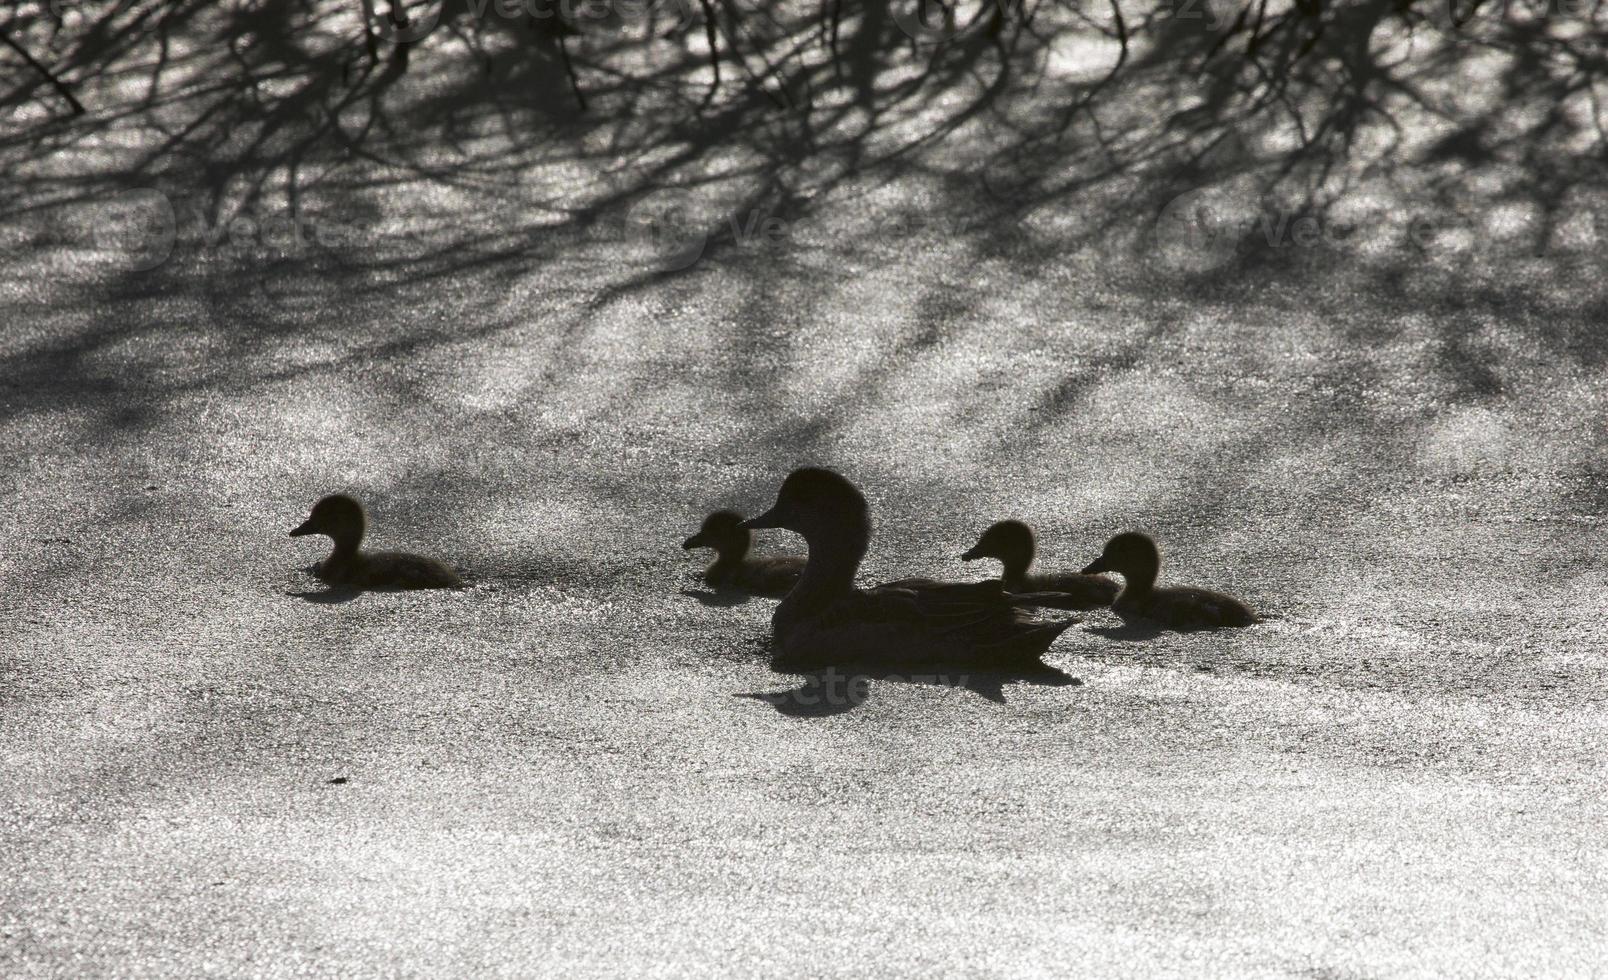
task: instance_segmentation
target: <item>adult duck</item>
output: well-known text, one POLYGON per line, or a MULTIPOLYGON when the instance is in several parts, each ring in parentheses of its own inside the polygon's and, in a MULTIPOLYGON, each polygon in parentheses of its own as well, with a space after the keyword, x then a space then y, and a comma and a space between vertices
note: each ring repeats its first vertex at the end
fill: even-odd
POLYGON ((1070 573, 1042 575, 1029 574, 1037 551, 1034 532, 1027 524, 1016 520, 1004 520, 990 526, 971 549, 960 556, 964 562, 990 557, 999 560, 1003 567, 1000 581, 1007 591, 1015 593, 1052 593, 1066 598, 1047 597, 1038 604, 1055 608, 1084 610, 1109 606, 1118 594, 1118 584, 1105 576, 1070 573))
POLYGON ((1125 618, 1143 618, 1175 631, 1249 626, 1259 620, 1247 606, 1232 596, 1205 589, 1179 586, 1160 588, 1156 586, 1161 561, 1159 549, 1151 536, 1137 532, 1126 532, 1109 539, 1100 557, 1083 569, 1084 574, 1114 572, 1123 576, 1125 585, 1112 604, 1112 610, 1125 618))
POLYGON ((796 556, 774 556, 754 557, 749 554, 753 540, 753 532, 743 526, 743 517, 733 511, 722 510, 709 514, 698 532, 685 540, 683 549, 708 548, 715 550, 716 558, 703 574, 703 581, 712 588, 750 593, 754 595, 778 597, 785 595, 798 582, 805 565, 804 559, 796 556))
POLYGON ((915 577, 862 590, 855 587, 855 576, 868 547, 872 528, 868 505, 859 490, 839 473, 819 468, 801 468, 788 475, 771 510, 744 523, 745 528, 784 528, 803 536, 809 548, 802 578, 780 603, 771 620, 777 649, 775 669, 806 672, 834 665, 853 665, 868 668, 952 667, 993 671, 1047 671, 1042 658, 1055 638, 1078 620, 1042 621, 1022 610, 1025 600, 1004 592, 999 582, 945 583, 915 577))
POLYGON ((334 541, 333 553, 314 570, 319 578, 330 584, 369 589, 460 588, 464 583, 455 571, 440 561, 410 553, 362 551, 360 546, 367 527, 366 513, 359 500, 344 494, 333 494, 316 501, 308 519, 289 533, 293 537, 322 534, 334 541))

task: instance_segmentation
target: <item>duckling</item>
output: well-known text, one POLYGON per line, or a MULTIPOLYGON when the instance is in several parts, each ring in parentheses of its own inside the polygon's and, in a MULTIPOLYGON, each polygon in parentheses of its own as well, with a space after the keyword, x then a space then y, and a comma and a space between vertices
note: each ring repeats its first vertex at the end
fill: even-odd
POLYGON ((853 582, 869 543, 872 528, 866 500, 851 482, 830 469, 800 468, 788 475, 771 510, 742 524, 747 529, 783 528, 802 535, 809 547, 803 576, 777 607, 771 623, 779 652, 773 668, 804 672, 832 665, 938 665, 996 671, 1050 671, 1041 659, 1057 636, 1078 620, 1050 622, 1035 619, 1019 607, 1025 603, 1003 591, 1000 582, 948 583, 912 577, 860 591, 853 582))
POLYGON ((963 562, 992 557, 1000 560, 1003 566, 1001 581, 1006 591, 1014 593, 1039 592, 1061 594, 1065 599, 1046 598, 1036 604, 1047 607, 1082 610, 1109 606, 1118 593, 1117 583, 1103 576, 1064 573, 1055 575, 1028 575, 1036 553, 1035 535, 1027 524, 1014 520, 1004 520, 991 525, 972 548, 960 556, 963 562))
POLYGON ((704 582, 713 588, 741 591, 759 595, 778 597, 785 595, 797 583, 806 562, 797 556, 784 556, 753 558, 747 557, 753 538, 753 532, 743 527, 743 516, 732 511, 722 510, 709 514, 698 532, 683 542, 684 551, 702 547, 712 548, 717 556, 703 576, 704 582))
POLYGON ((1213 591, 1190 587, 1155 588, 1161 559, 1158 547, 1152 538, 1143 533, 1125 532, 1110 539, 1099 558, 1083 569, 1083 573, 1116 572, 1125 578, 1124 588, 1112 604, 1112 610, 1125 617, 1143 617, 1175 631, 1249 626, 1259 620, 1239 599, 1213 591))
POLYGON ((398 552, 366 552, 358 550, 366 529, 367 518, 363 506, 354 498, 343 493, 322 497, 314 506, 308 519, 289 533, 293 537, 317 534, 327 535, 334 540, 334 552, 315 570, 318 577, 331 584, 367 588, 412 589, 437 588, 460 588, 464 583, 455 571, 438 561, 417 555, 398 552))

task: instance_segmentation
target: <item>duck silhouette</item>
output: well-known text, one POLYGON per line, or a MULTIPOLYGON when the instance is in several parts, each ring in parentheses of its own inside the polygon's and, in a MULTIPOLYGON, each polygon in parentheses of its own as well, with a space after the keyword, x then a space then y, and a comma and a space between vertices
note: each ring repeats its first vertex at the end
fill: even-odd
POLYGON ((1248 626, 1259 620, 1241 600, 1222 593, 1194 587, 1155 587, 1161 560, 1159 548, 1150 536, 1137 532, 1126 532, 1109 539, 1100 557, 1083 569, 1084 573, 1114 572, 1123 575, 1125 585, 1112 604, 1112 609, 1125 619, 1141 618, 1167 628, 1180 631, 1248 626))
POLYGON ((1016 520, 1004 520, 990 526, 971 549, 960 556, 964 562, 988 557, 998 559, 1003 565, 1001 582, 1006 591, 1016 593, 1051 593, 1036 604, 1047 607, 1080 610, 1109 606, 1118 593, 1117 583, 1103 576, 1072 573, 1041 575, 1029 574, 1036 552, 1035 532, 1026 524, 1016 520))
POLYGON ((404 552, 366 552, 359 549, 367 527, 366 513, 360 502, 349 495, 335 494, 321 498, 314 506, 307 520, 289 532, 292 537, 320 534, 330 537, 335 542, 332 554, 314 570, 317 577, 330 584, 365 589, 404 589, 459 588, 465 584, 453 569, 434 559, 404 552))
POLYGON ((1029 598, 1006 594, 999 582, 947 583, 916 577, 861 590, 853 582, 869 544, 872 529, 867 502, 848 479, 826 468, 800 468, 787 477, 771 510, 744 523, 744 528, 783 528, 802 535, 810 548, 803 576, 773 613, 772 628, 777 650, 774 669, 802 673, 834 665, 889 669, 942 667, 1011 672, 1054 672, 1041 661, 1055 637, 1078 621, 1074 618, 1051 622, 1035 618, 1023 609, 1029 598))
POLYGON ((799 580, 805 565, 804 558, 792 556, 749 557, 754 532, 743 526, 743 516, 732 511, 722 510, 710 513, 698 532, 685 540, 683 549, 710 548, 716 552, 716 559, 703 574, 703 581, 712 588, 746 592, 756 595, 778 597, 785 595, 799 580))

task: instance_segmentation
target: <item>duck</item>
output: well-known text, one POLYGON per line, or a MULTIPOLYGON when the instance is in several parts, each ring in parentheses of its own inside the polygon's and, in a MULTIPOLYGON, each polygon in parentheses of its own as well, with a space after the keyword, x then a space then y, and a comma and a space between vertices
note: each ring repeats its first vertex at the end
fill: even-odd
POLYGON ((762 596, 781 597, 791 590, 802 574, 805 564, 804 559, 796 556, 748 557, 753 539, 753 532, 743 527, 744 516, 729 510, 719 510, 708 515, 698 532, 684 541, 682 549, 711 548, 716 552, 716 559, 703 574, 703 581, 712 588, 744 592, 762 596))
POLYGON ((1083 569, 1084 574, 1114 572, 1123 576, 1125 585, 1112 604, 1113 611, 1125 618, 1143 618, 1167 628, 1181 631, 1248 626, 1260 620, 1241 600, 1219 592, 1193 587, 1155 587, 1161 560, 1158 546, 1149 535, 1139 532, 1124 532, 1109 539, 1100 557, 1083 569))
POLYGON ((289 532, 292 538, 322 533, 334 541, 334 551, 314 570, 318 577, 329 584, 369 589, 406 589, 461 588, 464 584, 458 573, 437 560, 410 553, 363 551, 359 549, 368 524, 365 510, 357 498, 344 494, 334 494, 318 499, 304 523, 289 532))
POLYGON ((1007 592, 1047 594, 1040 604, 1048 607, 1083 610, 1109 606, 1118 594, 1118 584, 1104 576, 1067 573, 1051 575, 1029 575, 1036 551, 1035 535, 1030 526, 1018 520, 1002 520, 987 528, 974 546, 959 557, 968 562, 982 558, 996 558, 1003 564, 1001 582, 1007 592), (1056 595, 1067 597, 1057 600, 1056 595))
POLYGON ((772 630, 777 650, 773 670, 804 673, 840 665, 867 668, 949 667, 1005 672, 1055 672, 1042 661, 1054 639, 1079 620, 1041 621, 1023 608, 1027 603, 1003 590, 1000 581, 949 583, 912 577, 865 589, 856 588, 856 574, 869 546, 872 528, 868 504, 860 490, 838 472, 822 468, 806 467, 794 470, 784 481, 771 509, 741 525, 748 529, 780 528, 802 535, 809 549, 802 577, 773 612, 772 630))

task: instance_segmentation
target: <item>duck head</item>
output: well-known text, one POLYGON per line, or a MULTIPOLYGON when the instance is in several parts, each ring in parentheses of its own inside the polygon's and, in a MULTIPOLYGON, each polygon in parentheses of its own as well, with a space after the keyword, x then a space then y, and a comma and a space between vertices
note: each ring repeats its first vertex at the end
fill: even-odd
POLYGON ((342 493, 322 497, 314 506, 307 520, 289 532, 292 537, 320 534, 327 535, 335 541, 338 547, 344 547, 355 550, 366 529, 366 516, 362 505, 353 497, 342 493))
POLYGON ((975 545, 961 556, 962 561, 971 561, 982 558, 994 558, 1000 560, 1005 568, 1007 576, 1025 573, 1033 559, 1036 547, 1033 532, 1025 523, 1014 520, 1005 520, 993 524, 984 532, 975 545))
POLYGON ((849 480, 831 470, 809 467, 794 470, 785 480, 772 508, 742 525, 746 529, 777 528, 790 530, 801 535, 812 545, 812 553, 818 545, 854 545, 862 554, 870 535, 869 509, 865 498, 849 480))
POLYGON ((684 541, 683 548, 689 550, 702 547, 711 548, 721 555, 734 555, 739 557, 747 552, 752 540, 752 532, 744 527, 742 516, 733 511, 721 510, 710 514, 703 523, 699 531, 684 541))
POLYGON ((1083 569, 1083 574, 1113 572, 1121 574, 1129 585, 1137 584, 1141 587, 1153 584, 1159 570, 1160 556, 1158 547, 1149 535, 1138 532, 1126 532, 1109 539, 1100 557, 1083 569))

